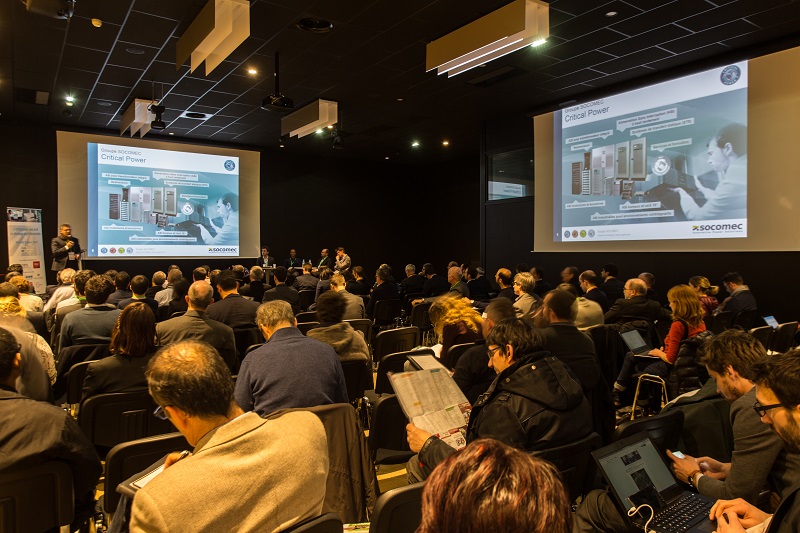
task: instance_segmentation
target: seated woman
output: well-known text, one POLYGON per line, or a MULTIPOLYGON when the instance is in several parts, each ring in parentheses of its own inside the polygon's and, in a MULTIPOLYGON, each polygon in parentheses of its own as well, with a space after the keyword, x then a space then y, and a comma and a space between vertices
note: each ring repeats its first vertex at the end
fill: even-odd
POLYGON ((669 290, 668 295, 669 304, 672 310, 672 323, 668 334, 665 339, 663 349, 653 349, 648 353, 652 358, 638 357, 629 352, 625 357, 622 367, 613 388, 612 394, 616 408, 621 406, 620 393, 625 391, 632 376, 637 372, 642 372, 662 377, 667 377, 677 357, 681 341, 694 336, 707 329, 703 321, 703 311, 698 297, 694 290, 687 285, 678 285, 669 290))
POLYGON ((112 332, 110 344, 110 356, 90 364, 87 369, 82 392, 82 399, 102 393, 147 391, 145 372, 147 364, 156 351, 155 342, 155 318, 151 309, 145 303, 137 302, 127 306, 119 316, 112 332))
POLYGON ((442 347, 440 354, 441 363, 449 369, 453 369, 456 362, 447 356, 451 347, 457 344, 471 343, 482 338, 482 320, 480 314, 472 308, 470 303, 459 295, 449 293, 436 299, 432 304, 429 310, 429 316, 435 332, 437 334, 442 347))
POLYGON ((320 325, 308 331, 307 336, 323 342, 333 347, 339 357, 341 362, 360 361, 366 364, 370 359, 370 353, 362 332, 354 330, 350 324, 342 321, 348 303, 342 294, 332 291, 327 291, 321 295, 317 302, 316 310, 320 325))
POLYGON ((513 288, 516 298, 513 303, 518 317, 524 317, 531 316, 540 307, 541 301, 537 295, 533 291, 535 285, 535 281, 530 273, 526 272, 522 272, 515 275, 513 284, 513 288))
POLYGON ((173 313, 180 312, 185 313, 189 307, 185 297, 187 296, 191 283, 185 278, 173 284, 173 295, 167 307, 167 313, 165 319, 169 319, 173 313))
POLYGON ((422 493, 422 521, 417 533, 440 533, 444 532, 479 533, 490 531, 502 531, 508 533, 570 533, 572 519, 568 493, 561 480, 558 472, 552 464, 490 438, 476 440, 450 457, 431 474, 422 493))
MULTIPOLYGON (((592 432, 592 414, 581 385, 565 364, 542 349, 543 339, 529 321, 513 317, 495 325, 486 341, 490 358, 488 365, 498 373, 497 378, 472 407, 466 434, 467 443, 485 437, 491 437, 511 446, 529 452, 561 446, 583 438, 592 432)), ((457 450, 414 424, 407 424, 407 436, 410 449, 418 453, 407 462, 408 479, 411 484, 426 479, 433 469, 457 450)))
POLYGON ((716 286, 711 286, 709 281, 706 277, 700 276, 695 276, 689 279, 689 284, 696 293, 700 301, 704 314, 704 318, 708 318, 712 316, 714 311, 719 306, 719 302, 715 296, 720 289, 716 286))

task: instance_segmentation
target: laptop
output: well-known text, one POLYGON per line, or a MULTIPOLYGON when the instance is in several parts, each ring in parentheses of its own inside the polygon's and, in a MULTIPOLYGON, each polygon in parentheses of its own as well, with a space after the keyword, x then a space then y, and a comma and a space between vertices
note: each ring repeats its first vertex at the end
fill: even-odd
POLYGON ((625 332, 620 332, 620 335, 631 353, 636 356, 647 357, 658 359, 658 357, 649 355, 649 351, 652 349, 648 343, 644 339, 637 329, 633 329, 625 332))
MULTIPOLYGON (((687 532, 692 533, 711 532, 716 529, 715 524, 707 517, 714 501, 701 495, 685 490, 680 486, 663 460, 661 454, 649 438, 647 432, 642 432, 592 452, 593 456, 625 516, 628 510, 646 503, 653 508, 655 514, 647 529, 660 533, 687 532)), ((644 508, 629 518, 636 527, 643 528, 651 514, 648 508, 644 508)))
POLYGON ((770 315, 771 316, 764 316, 763 319, 766 323, 768 325, 776 329, 778 328, 779 324, 775 317, 770 315))

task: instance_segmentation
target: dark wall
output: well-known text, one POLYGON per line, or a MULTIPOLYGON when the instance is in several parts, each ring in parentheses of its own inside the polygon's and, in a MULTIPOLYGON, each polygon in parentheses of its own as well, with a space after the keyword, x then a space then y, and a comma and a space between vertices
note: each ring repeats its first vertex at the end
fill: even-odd
MULTIPOLYGON (((344 246, 354 262, 373 272, 383 262, 390 264, 400 278, 405 264, 431 262, 443 269, 450 260, 470 263, 479 261, 479 161, 477 157, 428 166, 402 166, 389 163, 294 155, 280 151, 261 153, 261 220, 241 220, 241 224, 260 225, 262 243, 269 245, 273 255, 280 261, 287 257, 290 248, 296 248, 300 258, 317 260, 321 249, 344 246)), ((2 205, 42 208, 46 270, 50 265, 49 239, 57 234, 58 219, 56 135, 54 129, 45 127, 22 127, 0 123, 0 172, 4 179, 2 205)), ((156 260, 85 261, 84 266, 100 272, 111 268, 146 274, 166 269, 173 260, 167 258, 156 260)), ((251 266, 255 258, 240 259, 178 260, 174 262, 187 274, 203 261, 213 268, 226 268, 238 262, 251 266)), ((0 244, 7 263, 7 233, 3 228, 0 244)))
MULTIPOLYGON (((485 227, 481 229, 482 249, 486 250, 484 261, 491 278, 499 267, 514 269, 515 264, 522 262, 543 267, 546 280, 554 284, 559 282, 559 273, 565 266, 574 265, 581 270, 592 269, 599 275, 604 263, 615 263, 620 267, 620 278, 636 277, 641 272, 652 272, 656 277, 656 288, 663 298, 673 285, 687 283, 690 276, 701 275, 708 277, 712 284, 721 285, 720 279, 727 271, 739 271, 755 295, 762 313, 775 315, 780 322, 796 320, 800 317, 797 307, 800 296, 800 288, 789 282, 782 273, 790 272, 795 261, 800 259, 799 252, 712 252, 658 253, 658 241, 644 246, 650 250, 639 253, 533 252, 534 200, 530 198, 521 200, 491 202, 484 205, 485 227)), ((524 116, 487 123, 484 129, 486 154, 516 149, 520 147, 520 140, 528 141, 532 147, 532 119, 524 116)), ((539 201, 553 201, 547 197, 539 201)))

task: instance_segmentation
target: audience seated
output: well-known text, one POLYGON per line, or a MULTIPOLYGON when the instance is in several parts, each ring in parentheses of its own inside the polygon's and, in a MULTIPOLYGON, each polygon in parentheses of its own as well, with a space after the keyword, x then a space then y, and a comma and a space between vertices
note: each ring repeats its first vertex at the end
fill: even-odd
POLYGON ((109 351, 112 355, 89 364, 84 380, 82 394, 83 399, 98 394, 120 392, 133 392, 147 389, 145 377, 145 368, 156 350, 154 341, 156 332, 154 314, 151 308, 142 302, 133 302, 125 307, 119 317, 112 332, 109 351))
MULTIPOLYGON (((335 274, 330 279, 330 287, 332 292, 336 292, 341 295, 346 303, 343 317, 339 320, 361 319, 365 317, 365 311, 364 300, 359 296, 349 293, 346 289, 345 277, 340 274, 335 274)), ((317 306, 317 310, 320 308, 317 306)))
MULTIPOLYGON (((592 419, 591 410, 580 385, 566 365, 542 350, 543 344, 541 336, 530 322, 522 319, 510 319, 495 325, 486 340, 490 356, 489 365, 499 374, 491 386, 473 406, 467 429, 467 443, 489 435, 513 447, 530 452, 564 445, 583 438, 592 432, 592 419)), ((411 483, 426 479, 431 471, 456 450, 444 442, 410 423, 407 427, 409 447, 419 455, 411 458, 407 465, 408 478, 411 483)))
POLYGON ((564 486, 555 467, 546 461, 490 438, 476 440, 444 461, 428 478, 422 496, 422 522, 417 533, 440 533, 444 532, 477 533, 500 531, 507 533, 570 533, 572 521, 568 490, 564 486))
POLYGON ((312 266, 309 262, 303 265, 303 274, 295 278, 293 286, 297 291, 304 290, 316 290, 316 287, 319 281, 318 278, 312 275, 312 266))
POLYGON ((194 448, 185 459, 178 452, 168 455, 163 472, 137 492, 133 500, 130 525, 130 532, 207 531, 279 531, 299 522, 321 514, 329 465, 325 431, 319 419, 309 412, 292 412, 265 420, 254 413, 244 413, 232 400, 233 387, 230 373, 223 360, 211 346, 200 342, 184 341, 164 348, 150 362, 147 373, 149 390, 162 416, 170 420, 194 448))
POLYGON ((43 310, 44 304, 41 298, 35 294, 31 294, 31 284, 23 275, 15 275, 10 278, 10 283, 16 286, 19 294, 19 299, 22 306, 28 311, 39 312, 43 310))
POLYGON ((399 293, 396 284, 389 281, 391 274, 389 270, 384 268, 379 268, 376 273, 376 285, 373 290, 369 301, 365 310, 367 317, 372 318, 374 314, 375 305, 380 301, 385 300, 399 300, 399 293))
POLYGON ((724 287, 729 292, 729 297, 722 301, 714 312, 716 314, 726 311, 733 313, 734 317, 739 313, 745 311, 757 310, 756 301, 742 277, 738 272, 728 272, 722 279, 724 287))
POLYGON ((482 323, 481 316, 472 308, 470 303, 462 298, 459 294, 451 292, 436 299, 432 304, 429 310, 430 319, 439 342, 442 346, 440 354, 440 361, 446 367, 452 370, 457 362, 449 356, 450 348, 455 345, 469 343, 481 339, 482 323))
POLYGON ((584 296, 579 296, 573 284, 563 283, 558 285, 557 289, 568 292, 576 298, 577 307, 576 314, 573 320, 575 326, 579 328, 584 329, 596 325, 602 325, 604 321, 603 311, 600 305, 596 302, 588 299, 584 296))
POLYGON ((426 279, 424 276, 416 274, 416 266, 413 264, 407 264, 405 267, 406 278, 400 282, 400 293, 402 297, 404 297, 409 294, 419 294, 423 293, 423 287, 426 279))
POLYGON ((293 288, 286 284, 288 275, 287 269, 281 267, 276 267, 274 275, 276 287, 266 291, 263 298, 264 302, 279 300, 289 303, 295 315, 300 312, 300 300, 299 293, 293 288))
POLYGON ((447 280, 450 285, 449 293, 455 293, 459 296, 470 299, 470 293, 467 284, 462 279, 462 269, 456 265, 452 267, 448 268, 447 280))
POLYGON ((304 336, 297 328, 293 310, 287 301, 275 300, 260 305, 257 315, 257 323, 267 341, 260 347, 249 353, 242 363, 236 383, 235 397, 238 404, 244 411, 254 411, 263 416, 280 409, 348 402, 346 386, 340 361, 334 349, 321 341, 304 336))
POLYGON ((625 297, 625 283, 617 278, 619 270, 616 264, 608 263, 603 266, 600 274, 603 282, 598 288, 605 293, 609 302, 614 302, 625 297))
POLYGON ((80 270, 74 277, 74 293, 73 298, 61 302, 55 307, 54 312, 45 313, 45 318, 50 317, 48 326, 51 334, 50 338, 51 346, 57 347, 59 343, 60 332, 64 317, 68 314, 86 306, 85 288, 86 283, 90 278, 98 275, 92 270, 80 270))
MULTIPOLYGON (((347 279, 346 284, 346 290, 353 295, 365 296, 370 294, 371 286, 365 279, 363 275, 364 274, 364 270, 362 266, 356 266, 351 269, 352 279, 347 279)), ((319 287, 317 296, 319 296, 319 287)))
POLYGON ((472 300, 485 302, 490 299, 490 292, 492 292, 492 288, 485 276, 479 275, 477 267, 468 267, 464 272, 467 283, 467 287, 469 291, 469 296, 472 300))
POLYGON ((719 290, 718 286, 712 286, 707 278, 702 276, 695 276, 689 279, 689 284, 699 297, 705 318, 711 317, 719 304, 717 298, 715 297, 719 290))
POLYGON ((43 311, 47 311, 51 308, 55 307, 60 302, 72 298, 74 294, 73 286, 73 282, 76 271, 71 268, 66 268, 57 273, 57 276, 59 283, 52 294, 47 300, 43 308, 43 311))
POLYGON ((598 279, 593 270, 586 270, 580 274, 579 278, 580 286, 583 292, 583 297, 587 300, 593 301, 599 305, 603 313, 607 312, 610 306, 609 301, 605 293, 599 290, 597 283, 598 279))
POLYGON ((0 298, 0 326, 13 335, 19 347, 18 350, 21 357, 20 367, 16 384, 16 388, 21 394, 38 401, 52 401, 51 386, 55 383, 57 376, 53 354, 46 341, 37 334, 15 327, 15 320, 9 320, 11 313, 25 312, 18 302, 14 303, 14 297, 0 298))
POLYGON ((545 294, 551 290, 552 286, 547 282, 543 278, 544 274, 544 270, 540 267, 534 266, 529 271, 534 280, 533 293, 537 295, 538 297, 543 298, 545 294))
POLYGON ((155 294, 154 299, 158 302, 159 306, 167 306, 173 297, 173 290, 174 284, 181 280, 183 276, 182 272, 176 267, 168 271, 167 278, 167 285, 163 290, 159 291, 155 294))
POLYGON ((164 285, 166 281, 166 274, 162 271, 158 271, 153 274, 152 279, 152 286, 145 291, 145 296, 151 298, 155 299, 155 295, 160 291, 164 289, 164 285))
POLYGON ((0 472, 29 468, 50 461, 60 461, 69 466, 72 474, 75 514, 70 530, 76 532, 86 520, 93 515, 95 507, 94 492, 102 471, 100 460, 93 446, 69 414, 62 409, 30 398, 17 388, 22 364, 18 338, 0 327, 0 440, 3 444, 0 456, 0 472))
POLYGON ((192 273, 192 282, 197 281, 207 281, 208 277, 209 270, 201 266, 194 269, 192 273))
POLYGON ((330 280, 333 275, 333 270, 326 267, 323 267, 319 272, 319 282, 316 287, 315 302, 322 294, 330 289, 330 280))
POLYGON ((605 314, 604 319, 605 324, 622 323, 629 322, 635 320, 645 320, 652 323, 659 319, 668 318, 669 314, 666 310, 662 308, 658 302, 652 300, 648 300, 645 296, 647 288, 644 282, 636 277, 628 280, 625 284, 625 298, 616 300, 605 314))
MULTIPOLYGON (((161 307, 158 309, 166 309, 166 311, 160 311, 162 320, 163 319, 171 318, 174 313, 185 313, 188 309, 188 304, 186 298, 188 294, 191 283, 185 277, 175 282, 172 288, 172 296, 166 307, 161 307)), ((212 288, 214 294, 216 291, 216 287, 212 288)))
POLYGON ((426 279, 423 285, 423 293, 426 298, 439 295, 448 292, 450 289, 450 283, 444 278, 436 273, 436 270, 433 264, 429 263, 425 263, 423 266, 422 273, 426 279))
POLYGON ((262 267, 259 266, 255 266, 250 269, 249 278, 249 283, 243 285, 239 288, 239 292, 241 295, 250 297, 256 302, 262 302, 264 292, 273 287, 264 281, 264 271, 262 267))
POLYGON ((209 318, 223 323, 233 328, 255 326, 255 315, 260 303, 242 297, 238 292, 238 284, 233 271, 222 271, 216 279, 216 286, 222 299, 209 305, 207 312, 209 318))
POLYGON ((132 297, 133 293, 130 289, 131 276, 125 271, 119 271, 114 278, 114 282, 116 290, 108 298, 107 303, 116 306, 118 306, 121 301, 132 297))
POLYGON ((655 289, 655 277, 652 273, 648 272, 643 272, 639 274, 638 279, 644 281, 647 288, 645 296, 648 299, 659 302, 661 306, 661 299, 659 294, 655 289))
POLYGON ((515 275, 513 285, 513 290, 516 296, 513 304, 515 308, 518 317, 531 317, 541 304, 541 299, 532 292, 534 286, 534 282, 533 278, 529 272, 523 272, 515 275))
MULTIPOLYGON (((0 323, 12 327, 17 328, 29 333, 36 334, 36 330, 32 323, 27 318, 27 312, 22 306, 19 300, 16 296, 0 296, 0 323)), ((9 285, 12 284, 5 282, 9 285)))
POLYGON ((567 283, 574 286, 580 296, 582 292, 579 281, 579 269, 575 266, 567 266, 561 271, 560 275, 561 279, 561 283, 567 283))
POLYGON ((117 308, 122 309, 134 302, 140 302, 145 304, 152 310, 154 314, 157 312, 158 302, 154 299, 146 296, 149 283, 148 279, 142 275, 137 275, 131 280, 130 284, 132 296, 119 301, 117 308))
MULTIPOLYGON (((341 362, 360 361, 365 363, 371 359, 370 352, 362 332, 354 330, 349 323, 343 322, 348 303, 343 292, 328 291, 322 295, 317 302, 316 311, 320 325, 308 331, 307 336, 330 345, 335 351, 341 362)), ((342 275, 336 274, 331 280, 343 279, 342 275)))
POLYGON ((496 283, 500 286, 500 290, 497 296, 506 298, 513 303, 518 298, 512 283, 512 275, 510 270, 506 268, 502 268, 497 271, 495 278, 496 283))
POLYGON ((115 306, 106 303, 108 298, 114 291, 114 284, 106 275, 95 275, 88 280, 85 287, 86 299, 86 306, 66 315, 63 320, 60 333, 59 351, 64 347, 81 344, 102 344, 110 341, 112 329, 122 311, 115 306))

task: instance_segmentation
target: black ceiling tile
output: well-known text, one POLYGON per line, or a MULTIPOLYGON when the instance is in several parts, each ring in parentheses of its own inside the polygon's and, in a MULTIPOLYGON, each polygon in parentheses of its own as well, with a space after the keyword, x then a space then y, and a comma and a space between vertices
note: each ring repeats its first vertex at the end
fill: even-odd
MULTIPOLYGON (((178 37, 172 37, 161 47, 161 51, 155 60, 173 65, 174 68, 176 60, 178 37)), ((183 66, 190 67, 190 58, 183 62, 183 66)))
POLYGON ((214 82, 193 78, 185 77, 173 89, 173 93, 189 96, 193 96, 200 97, 213 88, 215 84, 214 82))
POLYGON ((98 83, 95 87, 91 97, 103 100, 125 102, 128 100, 128 95, 130 92, 130 88, 126 87, 109 85, 98 83))
POLYGON ((80 0, 76 5, 74 15, 87 18, 87 19, 98 18, 103 21, 119 25, 123 23, 130 7, 134 0, 116 0, 112 1, 106 0, 80 0))
POLYGON ((227 141, 234 140, 238 135, 237 133, 229 132, 225 130, 219 130, 210 137, 216 141, 227 141))
POLYGON ((178 21, 185 19, 190 20, 194 20, 199 13, 205 2, 194 0, 171 0, 167 1, 161 0, 136 0, 134 7, 136 11, 171 19, 178 21))
POLYGON ((602 29, 597 31, 552 47, 548 46, 542 53, 555 58, 563 60, 568 60, 573 57, 589 52, 594 51, 606 46, 626 38, 617 32, 606 29, 602 29))
POLYGON ((80 18, 74 16, 70 22, 70 28, 67 41, 69 45, 108 52, 112 48, 121 27, 120 25, 104 22, 100 28, 94 27, 88 19, 80 18))
POLYGON ((557 90, 563 87, 567 87, 572 85, 581 83, 597 77, 597 72, 587 68, 577 71, 565 76, 548 81, 546 81, 539 83, 535 83, 534 87, 546 90, 557 90))
POLYGON ((794 34, 797 32, 797 24, 796 20, 789 20, 779 25, 773 25, 767 28, 758 30, 745 35, 742 35, 721 41, 724 44, 733 48, 749 48, 760 43, 794 34))
POLYGON ((188 76, 209 81, 218 82, 222 80, 231 73, 239 72, 245 75, 245 71, 239 65, 239 63, 227 60, 217 65, 208 75, 206 72, 206 66, 204 62, 193 72, 189 73, 188 76))
POLYGON ((715 42, 719 42, 733 35, 740 35, 752 32, 758 30, 755 26, 743 20, 735 20, 735 21, 719 26, 685 37, 663 43, 661 47, 674 53, 679 54, 705 46, 715 42))
POLYGON ((227 61, 231 61, 237 63, 237 64, 242 62, 261 49, 265 48, 266 40, 256 38, 251 36, 242 43, 227 57, 227 61))
POLYGON ((416 42, 395 54, 389 56, 384 60, 380 63, 391 68, 404 71, 414 69, 425 71, 425 45, 420 42, 416 42))
POLYGON ((162 83, 165 85, 165 91, 174 85, 184 76, 188 73, 188 67, 182 67, 176 72, 174 64, 165 63, 157 61, 156 60, 144 74, 144 79, 155 81, 157 86, 162 83))
POLYGON ((582 15, 604 4, 606 2, 591 0, 558 0, 550 3, 550 5, 555 9, 577 17, 582 15))
POLYGON ((132 43, 126 43, 121 41, 118 42, 108 59, 108 64, 113 65, 144 70, 150 66, 159 50, 155 48, 148 47, 132 43))
POLYGON ((241 117, 253 110, 253 106, 236 103, 232 103, 220 109, 220 113, 223 115, 235 117, 241 117))
POLYGON ((280 31, 292 25, 296 19, 295 10, 265 2, 259 2, 251 5, 250 17, 251 21, 250 36, 259 39, 267 41, 271 39, 280 31))
POLYGON ((236 95, 211 91, 207 93, 198 101, 196 105, 209 107, 219 109, 232 102, 236 95))
POLYGON ((239 118, 236 123, 242 125, 250 126, 251 127, 275 121, 279 123, 281 117, 286 115, 255 108, 251 108, 252 111, 244 116, 239 118))
POLYGON ((719 6, 690 17, 680 20, 679 25, 693 31, 698 32, 737 20, 742 17, 742 13, 750 12, 759 7, 763 8, 765 4, 764 0, 739 0, 733 5, 719 6))
POLYGON ((593 51, 574 57, 566 61, 552 65, 539 71, 539 73, 556 77, 561 77, 582 69, 592 67, 599 63, 607 61, 613 57, 599 51, 593 51))
POLYGON ((341 57, 350 54, 359 47, 380 37, 381 33, 378 29, 360 26, 348 25, 341 28, 335 29, 331 33, 326 35, 317 43, 312 44, 308 49, 312 51, 321 51, 341 57))
POLYGON ((208 136, 212 135, 217 132, 220 128, 208 126, 204 124, 200 125, 193 129, 190 133, 196 135, 208 136))
POLYGON ((131 87, 137 83, 144 74, 143 70, 109 65, 104 68, 104 69, 99 78, 99 82, 106 84, 131 87))
MULTIPOLYGON (((265 90, 252 90, 245 93, 241 94, 236 97, 235 103, 258 107, 266 96, 272 93, 271 88, 265 90)), ((298 101, 293 94, 289 94, 286 90, 282 88, 281 91, 286 96, 294 99, 295 105, 297 105, 298 101)))
POLYGON ((747 15, 747 20, 763 28, 775 25, 781 25, 787 22, 794 22, 796 27, 797 20, 800 20, 800 2, 792 1, 780 6, 771 8, 752 15, 747 15))
POLYGON ((175 128, 180 129, 191 130, 202 124, 202 121, 194 119, 182 118, 178 118, 169 124, 169 129, 175 128))
POLYGON ((596 78, 587 81, 584 83, 597 87, 607 87, 639 77, 648 75, 653 73, 654 69, 643 66, 638 66, 611 74, 606 74, 600 75, 596 78))
POLYGON ((232 117, 220 115, 215 115, 203 122, 203 125, 218 128, 223 128, 229 125, 233 122, 237 120, 236 117, 232 117))
POLYGON ((98 77, 98 74, 69 68, 60 68, 58 75, 58 83, 61 85, 85 89, 91 89, 94 85, 98 77))
POLYGON ((175 109, 181 112, 189 109, 197 100, 197 98, 192 96, 187 96, 170 93, 160 102, 169 109, 175 109))
POLYGON ((179 109, 175 109, 167 107, 162 114, 162 121, 169 123, 173 121, 178 119, 183 111, 179 109))
POLYGON ((611 24, 617 21, 623 21, 641 13, 641 11, 619 0, 615 0, 611 2, 603 4, 598 4, 591 9, 557 26, 551 26, 551 33, 565 39, 573 39, 578 38, 607 27, 611 24), (613 18, 606 17, 604 14, 610 11, 615 11, 619 14, 613 18))
POLYGON ((231 74, 224 79, 219 83, 213 87, 215 91, 227 93, 235 95, 240 95, 248 91, 259 83, 259 79, 246 76, 242 76, 231 74))
POLYGON ((16 88, 31 89, 41 91, 50 92, 53 86, 52 79, 52 74, 50 74, 39 72, 34 72, 18 68, 14 70, 14 87, 16 88))
POLYGON ((611 74, 626 70, 672 56, 673 54, 663 49, 655 47, 651 47, 637 52, 602 63, 597 63, 593 68, 606 74, 611 74))
POLYGON ((696 0, 675 0, 665 2, 660 6, 625 20, 612 24, 611 28, 629 36, 635 36, 661 27, 671 22, 695 15, 701 12, 712 8, 713 6, 705 2, 699 2, 696 0))
POLYGON ((153 47, 160 49, 173 33, 177 26, 176 21, 149 15, 136 11, 132 11, 126 20, 119 38, 123 41, 153 47))
POLYGON ((627 38, 612 44, 601 47, 601 50, 610 54, 618 56, 624 56, 649 47, 658 45, 663 42, 680 38, 688 35, 692 32, 673 24, 668 24, 657 29, 631 38, 627 38))
POLYGON ((647 66, 660 70, 664 70, 673 67, 678 67, 687 64, 688 60, 695 61, 730 51, 730 48, 718 43, 714 43, 696 49, 688 53, 670 57, 647 64, 647 66))
MULTIPOLYGON (((389 2, 381 1, 375 2, 370 5, 351 19, 349 23, 371 27, 385 28, 402 20, 409 17, 410 13, 417 17, 417 12, 422 11, 421 19, 426 20, 430 20, 428 16, 424 14, 424 10, 429 4, 435 3, 430 0, 405 0, 402 2, 389 2)), ((452 11, 457 12, 454 8, 452 11)))
POLYGON ((109 108, 104 108, 93 106, 86 109, 82 114, 81 119, 81 123, 87 123, 96 125, 100 124, 105 125, 109 123, 114 119, 115 115, 111 113, 106 113, 97 111, 101 109, 111 109, 109 108))
POLYGON ((571 14, 556 8, 554 8, 552 2, 549 12, 549 17, 550 27, 553 28, 570 20, 574 18, 576 15, 571 14))

